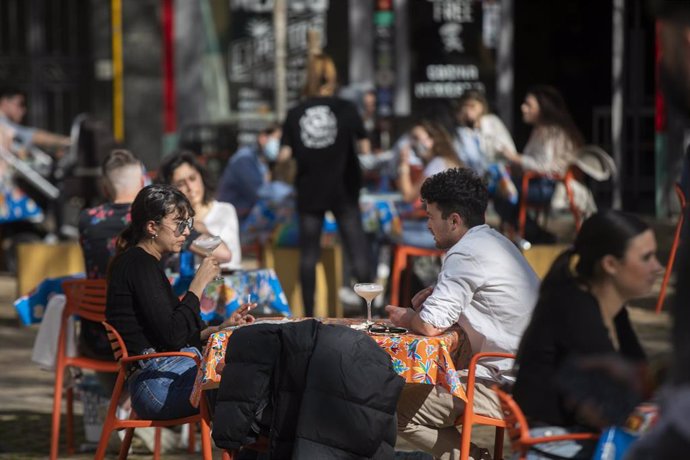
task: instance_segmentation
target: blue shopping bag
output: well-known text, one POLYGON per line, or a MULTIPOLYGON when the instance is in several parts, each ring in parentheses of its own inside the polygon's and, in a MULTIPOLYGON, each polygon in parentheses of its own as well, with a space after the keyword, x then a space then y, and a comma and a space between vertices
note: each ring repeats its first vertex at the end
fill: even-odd
POLYGON ((614 426, 603 431, 598 443, 592 460, 622 460, 625 454, 629 449, 633 443, 637 440, 639 435, 630 432, 624 428, 614 426))

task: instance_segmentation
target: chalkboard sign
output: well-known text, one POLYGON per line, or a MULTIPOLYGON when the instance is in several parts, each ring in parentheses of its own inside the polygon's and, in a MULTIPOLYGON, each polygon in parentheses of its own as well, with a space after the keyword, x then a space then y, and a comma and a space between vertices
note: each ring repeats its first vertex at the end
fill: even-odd
MULTIPOLYGON (((228 58, 231 107, 232 111, 241 115, 266 115, 274 112, 275 62, 275 42, 273 26, 273 1, 241 0, 230 0, 231 13, 230 42, 228 48, 228 58)), ((321 38, 321 46, 325 47, 327 39, 327 15, 329 8, 329 0, 294 0, 286 2, 288 10, 287 27, 287 57, 286 64, 288 108, 298 102, 303 84, 307 58, 307 30, 316 30, 321 38)), ((256 123, 241 122, 240 127, 240 136, 249 131, 256 131, 256 123)))
POLYGON ((493 99, 495 91, 495 52, 500 4, 492 0, 411 0, 409 3, 411 64, 411 90, 413 112, 424 116, 438 112, 439 106, 448 106, 468 89, 478 89, 485 92, 489 100, 493 99))

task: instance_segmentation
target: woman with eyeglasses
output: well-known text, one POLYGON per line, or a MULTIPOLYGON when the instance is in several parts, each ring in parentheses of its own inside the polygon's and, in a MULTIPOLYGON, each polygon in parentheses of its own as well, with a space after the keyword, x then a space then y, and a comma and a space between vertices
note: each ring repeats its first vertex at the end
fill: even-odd
MULTIPOLYGON (((214 187, 205 166, 201 165, 194 154, 188 151, 179 151, 166 156, 160 166, 158 179, 163 183, 171 185, 178 189, 187 197, 195 212, 195 219, 191 241, 202 235, 218 235, 223 243, 212 253, 220 263, 221 270, 241 270, 241 249, 239 233, 239 223, 236 210, 232 204, 214 199, 214 187)), ((195 253, 195 247, 191 244, 188 249, 195 253)), ((197 252, 199 256, 206 256, 201 252, 197 252)))
MULTIPOLYGON (((194 210, 185 195, 173 187, 166 185, 150 185, 140 191, 131 206, 131 222, 119 236, 117 253, 109 266, 106 314, 107 321, 120 333, 131 355, 170 351, 189 351, 199 354, 199 350, 211 334, 225 327, 251 322, 255 319, 247 313, 249 305, 244 305, 221 325, 204 328, 200 315, 200 298, 205 287, 219 272, 219 261, 212 256, 203 259, 184 297, 178 299, 160 265, 161 256, 179 252, 193 227, 194 210)), ((149 359, 129 370, 128 385, 134 410, 140 418, 163 419, 182 417, 194 414, 198 409, 190 405, 189 400, 197 371, 194 359, 179 357, 149 359)))

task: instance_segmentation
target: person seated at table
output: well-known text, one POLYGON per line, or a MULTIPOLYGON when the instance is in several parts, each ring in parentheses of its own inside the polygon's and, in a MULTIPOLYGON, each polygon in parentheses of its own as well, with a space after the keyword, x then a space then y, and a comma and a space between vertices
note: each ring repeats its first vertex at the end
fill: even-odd
MULTIPOLYGON (((533 316, 521 342, 517 359, 517 379, 513 389, 514 398, 530 421, 535 436, 543 436, 545 430, 565 432, 587 431, 590 424, 581 418, 580 411, 556 379, 560 372, 572 359, 616 353, 633 362, 645 361, 645 354, 631 325, 626 306, 629 301, 649 294, 662 268, 656 257, 656 242, 652 229, 638 218, 618 211, 610 210, 595 214, 584 222, 572 247, 563 252, 555 261, 543 282, 533 316)), ((552 452, 565 458, 591 458, 595 442, 580 442, 572 441, 552 452)), ((551 452, 553 444, 535 447, 541 451, 551 452)))
POLYGON ((39 129, 24 126, 20 124, 24 118, 27 110, 26 105, 26 97, 24 92, 18 88, 6 87, 0 88, 0 126, 12 130, 12 140, 16 148, 23 149, 30 147, 34 145, 41 147, 60 148, 69 147, 71 142, 69 137, 39 129))
MULTIPOLYGON (((102 166, 103 183, 104 193, 108 201, 98 206, 82 210, 79 216, 79 241, 83 252, 86 275, 89 279, 105 278, 108 265, 115 252, 117 237, 130 221, 130 206, 137 194, 144 187, 144 176, 141 162, 128 150, 118 149, 110 152, 104 160, 102 166)), ((102 324, 83 319, 81 322, 79 347, 82 354, 95 358, 113 360, 111 345, 102 324)))
MULTIPOLYGON (((193 206, 196 216, 192 241, 200 236, 215 235, 221 237, 222 243, 214 252, 214 256, 221 262, 221 270, 241 270, 241 250, 238 218, 235 208, 232 204, 213 199, 214 192, 208 172, 198 161, 193 153, 186 151, 177 151, 164 158, 160 166, 158 177, 162 182, 173 186, 183 192, 193 206)), ((191 244, 186 248, 203 257, 204 253, 191 244)))
MULTIPOLYGON (((546 85, 537 85, 528 90, 521 108, 524 122, 534 127, 521 155, 505 145, 501 152, 505 158, 511 162, 511 174, 519 191, 521 186, 522 171, 529 171, 544 174, 544 177, 530 181, 528 196, 523 198, 533 204, 550 204, 555 188, 555 182, 549 175, 564 176, 569 166, 575 159, 577 150, 584 144, 584 138, 575 124, 567 108, 564 98, 556 88, 546 85)), ((518 203, 497 196, 494 202, 496 211, 501 218, 503 227, 507 234, 512 235, 517 227, 518 211, 518 203)), ((534 219, 528 218, 525 238, 536 242, 553 243, 556 237, 538 226, 534 219)))
MULTIPOLYGON (((142 166, 138 159, 128 150, 113 150, 106 156, 101 167, 103 178, 104 194, 109 201, 99 206, 82 210, 79 216, 80 245, 83 253, 86 277, 90 279, 105 278, 108 264, 115 251, 117 236, 125 227, 129 221, 129 210, 131 202, 142 187, 144 182, 142 166)), ((61 293, 50 296, 45 311, 51 310, 42 320, 34 345, 32 359, 44 368, 53 369, 55 364, 55 352, 60 325, 61 316, 66 300, 65 295, 61 293)), ((113 352, 104 327, 99 323, 82 318, 80 322, 78 342, 79 355, 102 360, 114 360, 113 352)), ((112 391, 115 383, 115 374, 108 372, 97 372, 97 377, 106 394, 112 391)))
MULTIPOLYGON (((505 237, 484 223, 488 194, 484 181, 468 168, 452 168, 427 178, 420 190, 428 218, 428 227, 439 249, 448 250, 436 285, 422 290, 413 297, 411 308, 389 305, 385 308, 393 323, 421 335, 437 336, 457 323, 466 333, 472 352, 502 352, 515 353, 537 298, 539 280, 517 248, 505 237)), ((465 403, 440 386, 416 384, 405 386, 398 407, 398 436, 416 447, 443 459, 459 459, 460 434, 454 423, 464 411, 465 403)), ((493 384, 513 381, 511 359, 485 359, 478 364, 474 410, 480 414, 502 419, 499 400, 491 388, 493 384)))
POLYGON ((484 94, 477 90, 466 90, 459 99, 456 114, 456 120, 457 126, 454 141, 454 145, 461 161, 480 175, 485 175, 490 165, 501 160, 501 152, 505 149, 517 150, 509 132, 501 120, 495 115, 489 112, 488 102, 484 94))
MULTIPOLYGON (((131 208, 131 222, 120 235, 116 255, 109 268, 106 308, 106 320, 120 333, 131 355, 140 355, 153 352, 176 351, 188 351, 200 354, 199 349, 211 334, 225 327, 254 321, 247 313, 249 305, 244 305, 220 325, 204 328, 200 315, 200 298, 205 287, 219 272, 219 261, 212 255, 202 260, 187 292, 181 300, 175 295, 166 275, 160 265, 160 259, 165 254, 179 252, 193 227, 194 210, 186 197, 179 190, 167 185, 151 185, 142 189, 136 197, 131 208)), ((127 382, 134 410, 141 418, 162 419, 190 416, 198 410, 191 405, 189 400, 197 372, 194 359, 173 357, 144 361, 139 367, 133 368, 127 382)))
POLYGON ((450 168, 463 166, 454 148, 450 136, 442 125, 426 120, 422 120, 414 125, 410 131, 410 142, 401 148, 398 170, 397 186, 405 201, 412 203, 419 199, 421 186, 426 178, 450 168), (422 160, 422 173, 413 178, 410 162, 411 150, 415 156, 422 160))
POLYGON ((231 156, 223 172, 219 182, 217 197, 219 201, 230 203, 236 208, 240 221, 242 223, 260 198, 259 192, 262 187, 270 182, 270 175, 269 164, 276 162, 280 148, 281 126, 277 124, 272 124, 260 131, 254 144, 244 146, 231 156))
MULTIPOLYGON (((451 137, 441 125, 427 120, 424 120, 415 124, 410 131, 410 142, 406 145, 401 147, 398 171, 397 186, 404 200, 409 203, 419 204, 420 190, 425 179, 437 173, 451 168, 463 166, 452 144, 451 137), (413 174, 413 168, 410 162, 412 151, 416 157, 421 159, 423 168, 421 173, 413 174)), ((426 222, 413 216, 402 219, 402 234, 401 238, 403 244, 421 247, 434 247, 435 243, 426 226, 426 222)))

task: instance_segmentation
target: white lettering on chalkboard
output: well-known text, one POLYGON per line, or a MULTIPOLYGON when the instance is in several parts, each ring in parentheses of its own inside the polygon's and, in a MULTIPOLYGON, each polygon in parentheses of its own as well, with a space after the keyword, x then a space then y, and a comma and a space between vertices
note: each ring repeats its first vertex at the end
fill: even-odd
POLYGON ((415 98, 458 98, 467 90, 472 89, 476 89, 481 91, 485 91, 485 87, 483 83, 478 81, 473 81, 469 82, 424 82, 416 83, 414 89, 415 98))
POLYGON ((469 80, 477 80, 479 77, 479 71, 477 65, 464 65, 442 64, 430 65, 426 67, 426 76, 428 80, 435 81, 446 81, 469 80))
POLYGON ((448 22, 439 28, 439 34, 444 47, 444 51, 447 53, 454 52, 464 52, 464 47, 462 39, 460 35, 462 31, 462 25, 454 22, 448 22))
POLYGON ((472 7, 473 0, 427 0, 433 4, 433 18, 435 22, 449 22, 466 23, 473 22, 472 7))

